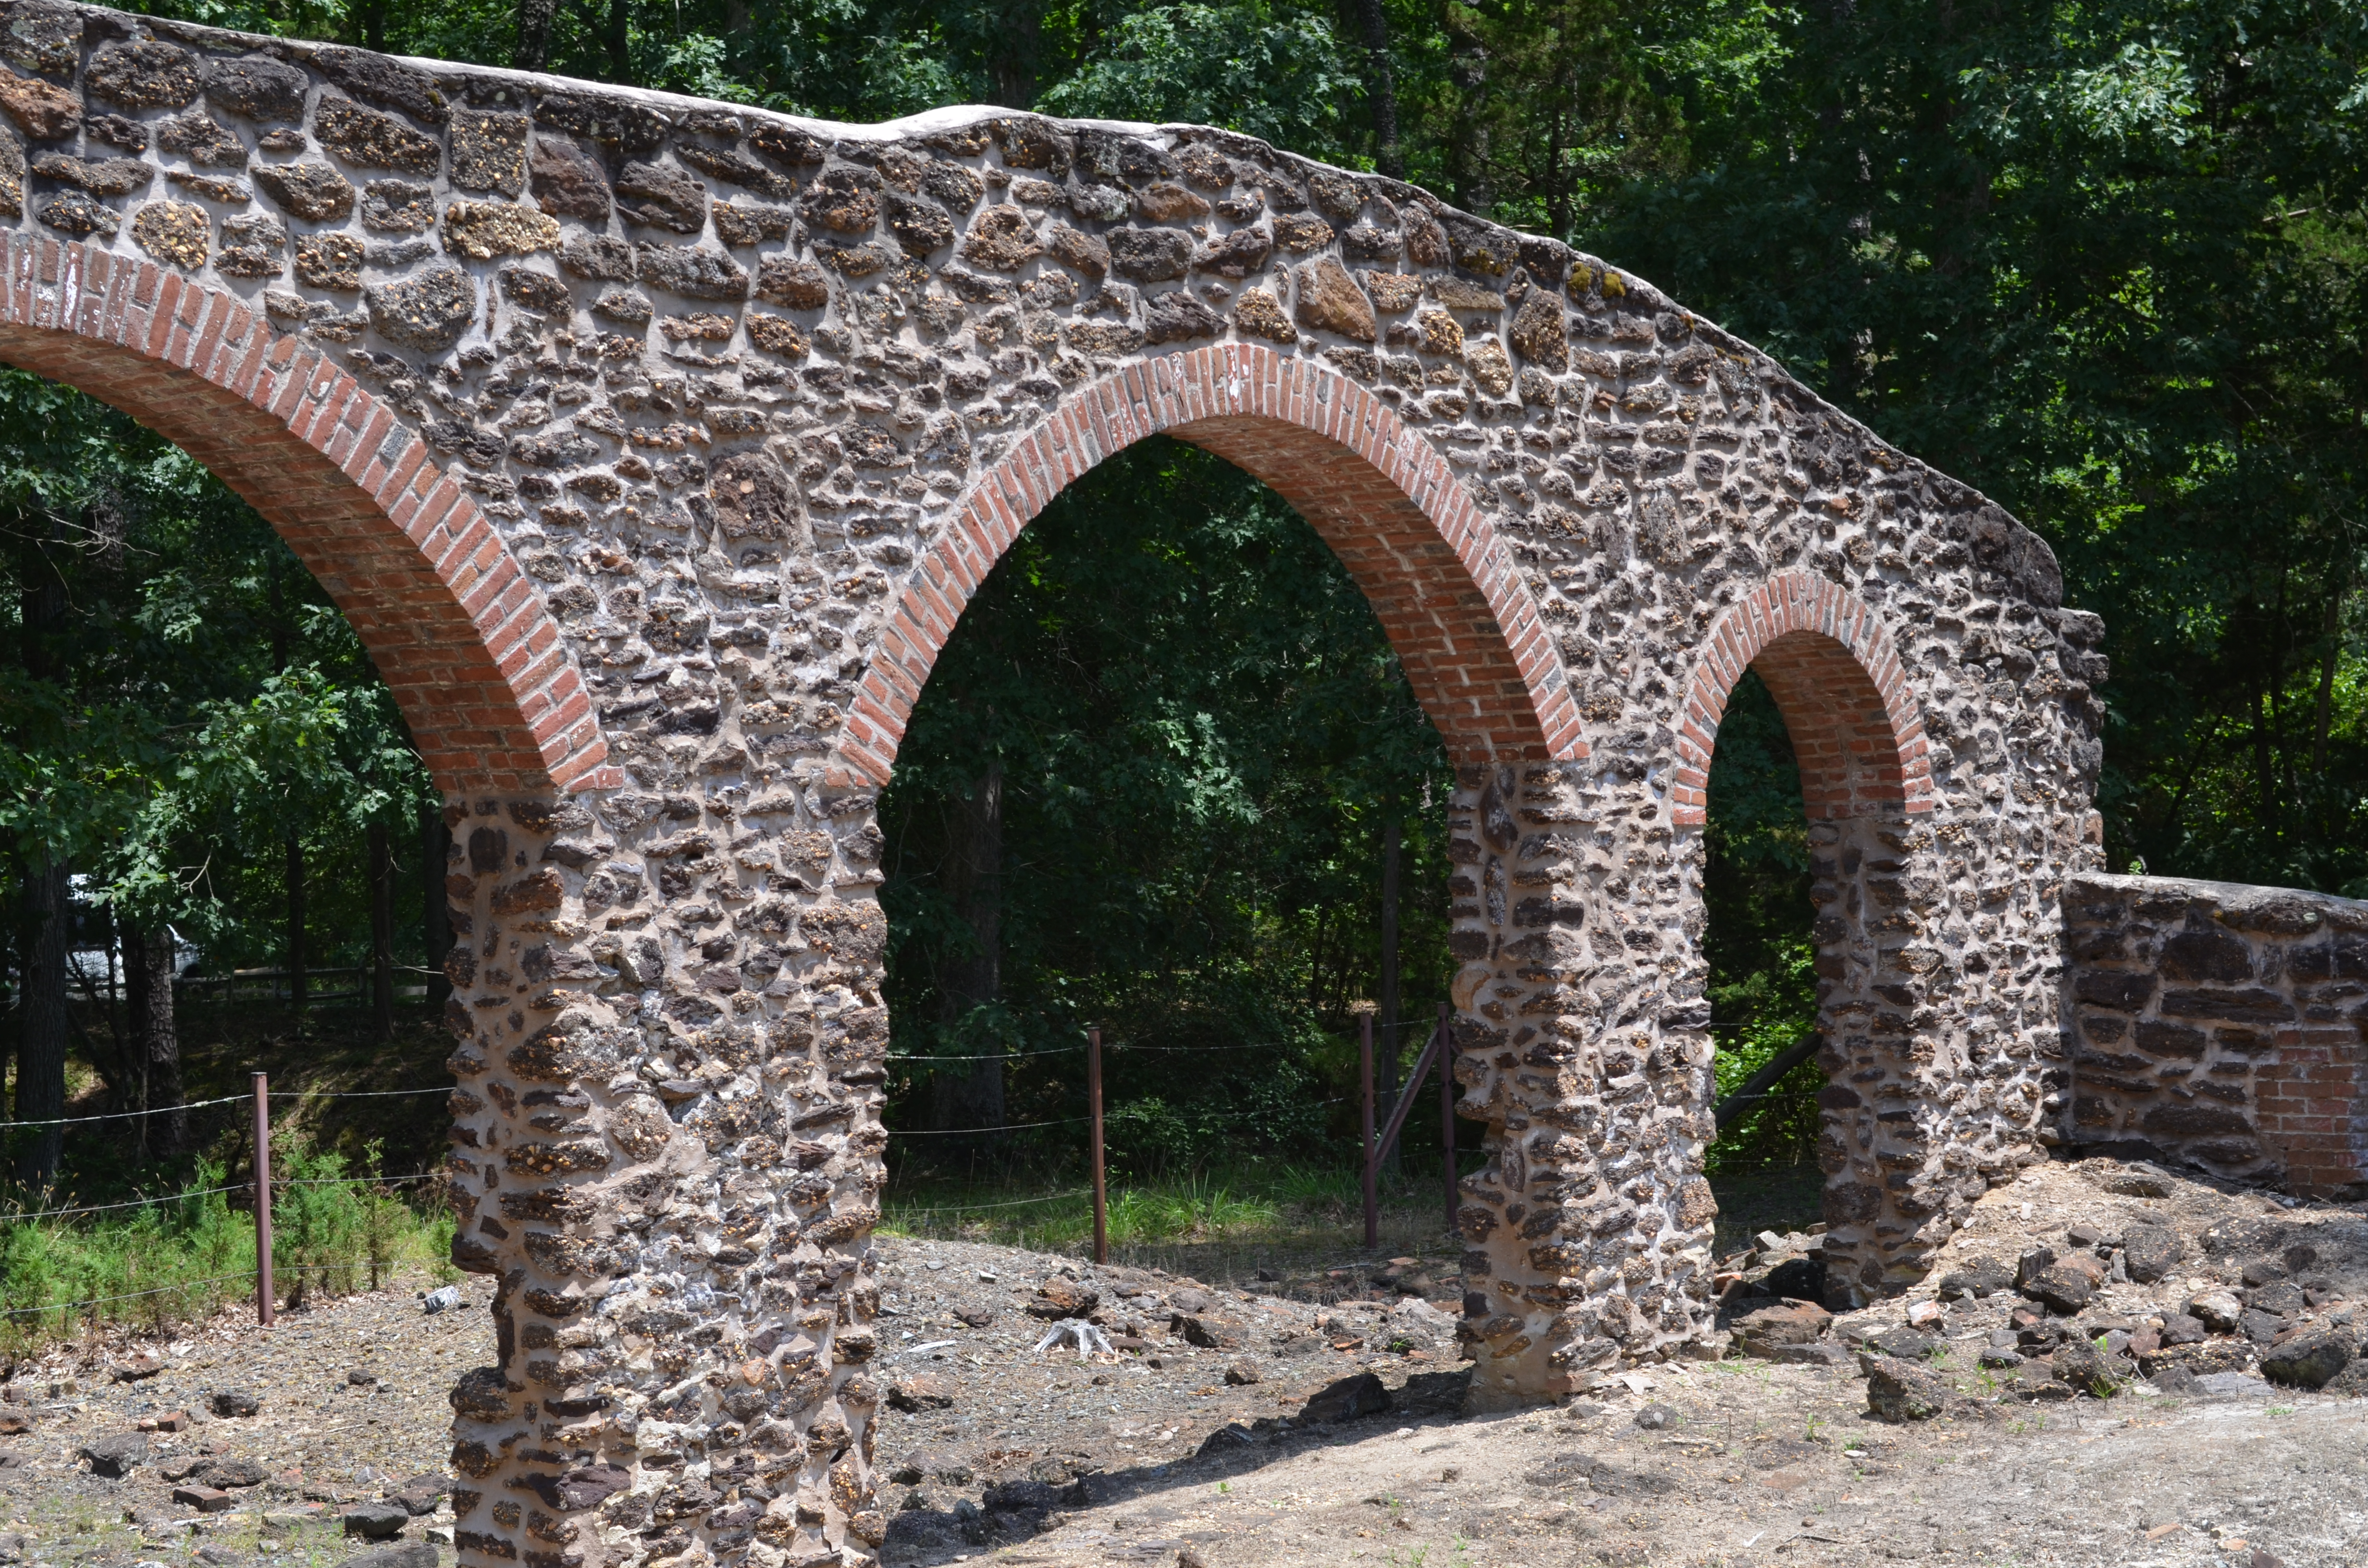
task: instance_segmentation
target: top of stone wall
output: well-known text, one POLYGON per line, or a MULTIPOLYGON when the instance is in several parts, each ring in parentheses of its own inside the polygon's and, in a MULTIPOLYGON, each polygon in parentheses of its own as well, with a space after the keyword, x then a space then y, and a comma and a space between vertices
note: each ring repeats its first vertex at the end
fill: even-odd
POLYGON ((2311 891, 2197 880, 2088 872, 2070 877, 2066 887, 2066 908, 2077 915, 2080 904, 2106 903, 2142 919, 2171 919, 2194 914, 2205 915, 2232 929, 2269 936, 2305 937, 2325 928, 2368 932, 2368 903, 2311 891))
POLYGON ((1296 179, 1317 210, 1353 215, 1368 193, 1430 221, 1446 240, 1436 264, 1415 256, 1417 266, 1467 275, 1486 290, 1522 278, 1565 293, 1579 308, 1630 318, 1674 320, 1713 349, 1744 364, 1793 417, 1813 421, 1859 446, 1868 465, 1924 477, 1943 505, 1969 515, 1976 555, 2037 607, 2061 607, 2062 575, 2050 547, 1992 501, 1892 447, 1733 334, 1680 308, 1647 282, 1555 240, 1524 234, 1455 209, 1421 188, 1376 175, 1336 169, 1236 133, 1196 126, 1055 119, 986 106, 955 106, 875 125, 844 124, 666 93, 453 62, 387 56, 354 48, 245 33, 49 0, 19 0, 6 7, 5 53, 20 86, 40 93, 40 74, 78 80, 89 57, 116 41, 152 37, 200 51, 210 85, 218 61, 259 56, 301 67, 353 99, 400 116, 440 140, 460 110, 529 109, 536 121, 590 138, 617 157, 650 156, 676 136, 755 137, 766 127, 809 149, 814 165, 873 161, 870 149, 899 142, 973 153, 996 141, 1007 165, 1121 184, 1133 146, 1165 153, 1199 144, 1296 179))

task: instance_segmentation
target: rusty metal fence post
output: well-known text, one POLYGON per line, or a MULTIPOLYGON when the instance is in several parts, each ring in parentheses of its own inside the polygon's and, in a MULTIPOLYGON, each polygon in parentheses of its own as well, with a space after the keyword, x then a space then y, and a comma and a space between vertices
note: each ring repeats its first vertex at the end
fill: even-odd
POLYGON ((259 1324, 268 1327, 274 1324, 274 1288, 272 1256, 271 1181, 268 1075, 262 1072, 252 1073, 255 1205, 254 1210, 256 1258, 256 1306, 259 1324))
POLYGON ((1439 1005, 1437 1034, 1440 1076, 1440 1101, 1446 1227, 1451 1235, 1456 1232, 1459 1203, 1455 1124, 1454 1051, 1448 1003, 1439 1005))
POLYGON ((1365 1247, 1370 1250, 1378 1246, 1378 1226, 1376 1174, 1373 1014, 1366 1011, 1360 1015, 1360 1032, 1361 1137, 1362 1156, 1361 1187, 1365 1247))
POLYGON ((1099 1266, 1108 1265, 1108 1247, 1101 1048, 1101 1034, 1099 1028, 1089 1029, 1087 1070, 1090 1127, 1090 1157, 1092 1169, 1094 1262, 1099 1266))

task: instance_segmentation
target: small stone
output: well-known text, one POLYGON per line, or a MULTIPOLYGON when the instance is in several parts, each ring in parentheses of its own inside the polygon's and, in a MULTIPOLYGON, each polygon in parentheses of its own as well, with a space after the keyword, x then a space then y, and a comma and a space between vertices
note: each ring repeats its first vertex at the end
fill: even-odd
POLYGON ((227 1491, 203 1485, 185 1484, 173 1489, 172 1499, 176 1505, 205 1514, 225 1512, 233 1506, 234 1500, 227 1491))
POLYGON ((706 222, 707 197, 704 186, 683 171, 669 166, 640 162, 627 162, 613 185, 618 210, 629 222, 646 227, 661 227, 686 235, 700 233, 706 222))
POLYGON ((357 194, 354 186, 325 163, 306 162, 285 165, 256 165, 252 171, 256 182, 284 209, 300 219, 316 222, 343 218, 352 210, 357 194))
POLYGON ((560 225, 555 219, 533 208, 517 204, 455 199, 447 207, 444 217, 444 243, 448 252, 479 260, 532 253, 555 247, 560 241, 560 225))
POLYGON ((1552 290, 1533 288, 1524 299, 1507 334, 1515 351, 1530 363, 1558 373, 1568 367, 1568 345, 1562 307, 1552 290))
POLYGON ((336 231, 301 235, 296 240, 295 268, 299 280, 315 287, 337 290, 357 290, 362 287, 360 272, 365 247, 359 236, 336 231))
POLYGON ((0 112, 5 112, 30 141, 56 140, 70 135, 80 119, 83 108, 82 101, 66 89, 37 78, 20 77, 0 71, 0 112))
POLYGON ((436 1546, 425 1541, 416 1541, 357 1553, 345 1559, 338 1568, 438 1568, 438 1555, 436 1546))
POLYGON ((448 133, 451 184, 461 189, 495 193, 514 198, 524 191, 528 176, 528 117, 522 114, 462 112, 453 114, 448 133))
MULTIPOLYGON (((450 1481, 443 1475, 428 1472, 413 1477, 388 1494, 387 1501, 400 1505, 414 1517, 426 1517, 436 1513, 439 1501, 450 1492, 450 1481)), ((604 1470, 595 1476, 590 1471, 571 1471, 562 1477, 560 1484, 572 1507, 583 1507, 597 1503, 618 1488, 611 1486, 599 1490, 615 1472, 604 1470)))
POLYGON ((2265 1350, 2260 1357, 2260 1371, 2269 1381, 2293 1387, 2321 1389, 2351 1363, 2356 1351, 2351 1337, 2336 1330, 2319 1329, 2302 1332, 2265 1350))
POLYGON ((1734 1324, 1737 1346, 1746 1356, 1763 1356, 1775 1346, 1806 1344, 1823 1337, 1833 1315, 1816 1302, 1785 1301, 1759 1309, 1742 1316, 1734 1324))
POLYGON ((214 201, 228 204, 244 204, 252 200, 252 188, 243 180, 217 176, 210 176, 184 170, 167 169, 165 174, 168 182, 214 201))
POLYGON ((1245 332, 1285 345, 1295 345, 1299 335, 1272 292, 1260 287, 1244 290, 1235 307, 1234 319, 1236 326, 1245 332))
POLYGON ((1284 249, 1296 252, 1311 252, 1329 244, 1335 234, 1331 225, 1311 213, 1277 215, 1271 222, 1275 241, 1284 249))
POLYGON ((787 209, 717 200, 710 210, 718 238, 727 246, 748 247, 767 241, 787 238, 794 232, 794 215, 787 209))
POLYGON ((212 119, 202 108, 193 108, 182 114, 156 124, 156 144, 165 151, 182 153, 191 163, 205 166, 244 168, 249 157, 245 144, 236 134, 212 119))
POLYGON ((372 1540, 393 1540, 407 1526, 412 1516, 407 1509, 398 1505, 383 1503, 365 1503, 348 1508, 341 1517, 344 1535, 372 1540))
POLYGON ((63 6, 18 5, 0 34, 0 56, 26 72, 71 74, 80 63, 80 45, 84 32, 82 17, 74 10, 63 6))
POLYGON ((796 310, 821 310, 829 302, 828 278, 819 266, 785 256, 768 256, 762 262, 757 290, 757 297, 785 308, 796 310))
POLYGON ((900 1380, 890 1386, 886 1400, 892 1408, 907 1414, 951 1408, 956 1402, 955 1387, 950 1381, 928 1374, 915 1374, 900 1380))
POLYGON ((371 326, 391 342, 428 352, 441 351, 458 341, 474 319, 476 302, 473 280, 457 266, 443 262, 408 278, 391 284, 371 286, 364 293, 371 326))
POLYGON ((85 73, 85 88, 95 97, 133 108, 178 108, 192 102, 199 92, 201 78, 197 57, 188 51, 156 40, 110 45, 95 54, 85 73))
POLYGON ((702 246, 681 246, 643 242, 634 248, 638 275, 645 284, 686 298, 736 301, 746 298, 750 282, 745 270, 723 250, 702 246))
POLYGON ((322 145, 351 164, 433 176, 441 167, 442 148, 437 141, 414 131, 391 115, 363 108, 345 98, 324 96, 314 111, 313 129, 322 145))
POLYGON ((761 313, 752 313, 746 322, 750 342, 767 352, 791 358, 802 358, 810 351, 810 343, 798 324, 788 318, 761 313))
POLYGON ((1909 1326, 1920 1329, 1931 1327, 1945 1322, 1947 1311, 1938 1301, 1923 1301, 1910 1303, 1906 1316, 1909 1326))
POLYGON ((1226 1364, 1224 1370, 1224 1382, 1232 1386, 1254 1386, 1263 1382, 1263 1374, 1256 1363, 1247 1358, 1237 1358, 1226 1364))
POLYGON ((268 213, 247 213, 225 218, 222 223, 221 244, 213 261, 217 270, 230 276, 254 278, 278 277, 283 269, 287 233, 284 223, 268 213))
POLYGON ((111 1479, 122 1479, 148 1458, 150 1441, 146 1436, 136 1432, 96 1438, 76 1449, 76 1459, 87 1464, 93 1475, 111 1479))
POLYGON ((1145 342, 1155 344, 1220 335, 1224 328, 1224 318, 1195 297, 1180 290, 1146 299, 1144 307, 1145 342))
MULTIPOLYGON (((1190 236, 1177 229, 1126 227, 1110 231, 1104 238, 1111 258, 1111 270, 1127 278, 1144 283, 1183 278, 1190 264, 1193 247, 1190 236)), ((991 208, 990 213, 1014 210, 991 208)))
POLYGON ((244 118, 259 121, 292 121, 300 119, 310 81, 305 73, 281 62, 262 58, 213 61, 208 66, 202 91, 212 103, 244 118))
POLYGON ((1055 222, 1045 233, 1045 250, 1054 260, 1087 277, 1099 278, 1107 274, 1110 259, 1108 246, 1099 238, 1082 232, 1065 223, 1055 222))
POLYGON ((254 1460, 232 1457, 207 1459, 188 1472, 188 1478, 208 1485, 227 1489, 241 1489, 260 1485, 267 1478, 268 1472, 261 1464, 254 1460))
POLYGON ((1342 265, 1326 255, 1300 268, 1295 276, 1300 298, 1300 324, 1365 344, 1373 342, 1373 305, 1342 265))
POLYGON ((1100 1298, 1098 1292, 1064 1276, 1056 1274, 1049 1278, 1041 1285, 1027 1309, 1030 1315, 1047 1320, 1087 1316, 1099 1306, 1100 1298))
POLYGON ((2158 1345, 2166 1347, 2203 1343, 2209 1331, 2200 1319, 2185 1312, 2165 1312, 2162 1325, 2157 1334, 2158 1345))
POLYGON ((529 162, 530 187, 537 202, 545 212, 561 217, 573 217, 596 224, 606 223, 610 212, 611 194, 598 160, 565 138, 546 133, 535 137, 529 162))
POLYGON ((1645 1405, 1637 1411, 1633 1418, 1634 1426, 1643 1430, 1656 1431, 1667 1429, 1678 1422, 1679 1414, 1673 1406, 1657 1402, 1645 1405))
POLYGON ((120 230, 120 216, 79 190, 57 193, 42 204, 36 213, 42 222, 80 238, 96 233, 112 237, 120 230))
POLYGON ((1337 1424, 1369 1415, 1385 1413, 1393 1407, 1390 1395, 1378 1378, 1370 1372, 1340 1379, 1310 1397, 1302 1412, 1300 1421, 1310 1424, 1337 1424))
POLYGON ((147 188, 153 175, 149 165, 138 160, 120 158, 88 160, 48 152, 33 159, 32 173, 104 197, 120 197, 147 188))
POLYGON ((2288 1320, 2280 1314, 2249 1308, 2238 1314, 2237 1332, 2256 1345, 2269 1345, 2290 1326, 2288 1320))
POLYGON ((1889 1358, 1868 1358, 1868 1412, 1878 1419, 1896 1423, 1930 1419, 1944 1413, 1958 1398, 1948 1379, 1930 1369, 1889 1358))
POLYGON ((2118 1371, 2099 1348, 2086 1340, 2075 1339, 2061 1346, 2052 1358, 2055 1378, 2077 1391, 2107 1399, 2119 1391, 2121 1379, 2118 1371))
POLYGON ((1272 234, 1264 227, 1247 227, 1232 231, 1194 253, 1191 264, 1193 270, 1206 275, 1240 280, 1263 268, 1273 249, 1272 234))
POLYGON ((1147 222, 1165 223, 1185 222, 1205 216, 1211 211, 1211 203, 1204 198, 1177 184, 1162 181, 1148 185, 1135 194, 1133 204, 1136 214, 1147 222))
POLYGON ((2234 1294, 2225 1290, 2214 1289, 2200 1292, 2191 1298, 2186 1304, 2188 1313, 2200 1321, 2213 1333, 2231 1333, 2236 1330, 2244 1309, 2234 1294))
MULTIPOLYGON (((192 204, 165 201, 145 203, 134 215, 131 231, 134 240, 157 257, 191 271, 202 267, 208 257, 211 222, 205 210, 192 204)), ((152 1376, 163 1369, 163 1362, 145 1357, 136 1369, 119 1367, 114 1375, 124 1381, 152 1376)))
POLYGON ((2022 1291, 2055 1311, 2066 1315, 2076 1314, 2087 1306, 2102 1278, 2104 1268, 2092 1257, 2075 1257, 2051 1264, 2032 1274, 2024 1283, 2022 1291))

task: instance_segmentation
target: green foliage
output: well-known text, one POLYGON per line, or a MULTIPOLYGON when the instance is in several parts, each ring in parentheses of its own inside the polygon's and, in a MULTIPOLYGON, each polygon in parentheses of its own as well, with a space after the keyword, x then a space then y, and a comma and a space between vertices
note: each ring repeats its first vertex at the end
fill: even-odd
MULTIPOLYGON (((1709 963, 1717 1095, 1733 1095, 1755 1072, 1816 1030, 1817 1009, 1806 821, 1797 765, 1782 716, 1758 675, 1747 671, 1734 690, 1720 723, 1706 792, 1704 951, 1709 963)), ((1813 1060, 1795 1068, 1726 1123, 1711 1155, 1713 1169, 1802 1161, 1814 1153, 1818 1114, 1813 1097, 1824 1076, 1813 1060)))
MULTIPOLYGON (((964 612, 915 712, 882 808, 894 944, 888 999, 900 1055, 966 1055, 1070 1048, 1097 1022, 1109 1038, 1112 1150, 1144 1176, 1194 1164, 1219 1151, 1286 1146, 1326 1135, 1349 1061, 1324 1042, 1349 1028, 1348 1005, 1376 984, 1379 835, 1393 812, 1403 822, 1407 1016, 1445 991, 1444 851, 1438 809, 1452 783, 1443 751, 1356 585, 1309 528, 1257 482, 1200 450, 1158 439, 1121 453, 1074 485, 1030 526, 964 612), (948 975, 977 954, 949 868, 961 855, 962 812, 991 757, 1005 779, 998 1000, 947 1014, 948 975)), ((1079 1061, 1073 1055, 1011 1062, 1008 1120, 1023 1122, 1078 1114, 1079 1061)), ((902 1126, 925 1114, 929 1068, 901 1080, 892 1113, 902 1126)))

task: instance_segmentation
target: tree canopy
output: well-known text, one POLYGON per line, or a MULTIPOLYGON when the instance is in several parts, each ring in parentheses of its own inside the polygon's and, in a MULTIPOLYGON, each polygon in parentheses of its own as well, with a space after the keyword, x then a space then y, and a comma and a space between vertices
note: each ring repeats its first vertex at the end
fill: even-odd
MULTIPOLYGON (((213 24, 643 85, 851 121, 972 101, 1070 115, 1214 122, 1324 160, 1403 174, 1473 210, 1567 240, 1632 268, 1752 341, 1885 437, 1990 494, 2051 540, 2072 603, 2104 616, 2112 665, 2102 799, 2112 865, 2368 894, 2368 686, 2362 657, 2362 300, 2368 9, 2360 0, 1996 0, 1937 6, 1908 0, 532 0, 176 2, 152 8, 213 24)), ((1346 575, 1270 494, 1192 451, 1154 446, 1108 464, 1038 521, 964 619, 920 708, 888 802, 900 1052, 962 1056, 1048 1040, 1095 1018, 1141 1040, 1299 1042, 1274 1071, 1306 1074, 1378 975, 1379 834, 1402 823, 1408 1011, 1444 973, 1440 857, 1422 790, 1443 787, 1438 751, 1346 575)), ((362 652, 267 528, 179 455, 88 400, 14 376, 0 383, 0 489, 20 654, 0 669, 0 824, 18 869, 60 855, 250 953, 276 833, 413 809, 424 788, 362 652)), ((1771 1054, 1809 1003, 1781 722, 1743 691, 1712 783, 1713 996, 1734 1044, 1771 1054)), ((1214 1105, 1243 1084, 1145 1078, 1144 1096, 1214 1105)))

